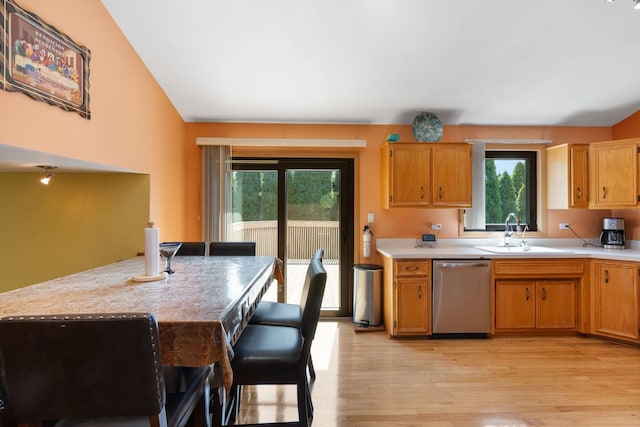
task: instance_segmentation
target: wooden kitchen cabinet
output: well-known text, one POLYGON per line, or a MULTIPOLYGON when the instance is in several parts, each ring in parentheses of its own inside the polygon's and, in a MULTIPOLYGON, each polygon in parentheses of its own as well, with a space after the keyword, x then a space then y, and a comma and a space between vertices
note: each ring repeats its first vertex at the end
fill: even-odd
POLYGON ((593 315, 593 334, 636 342, 640 339, 639 332, 638 287, 638 264, 628 262, 605 260, 592 261, 593 315))
POLYGON ((595 143, 590 144, 589 153, 591 170, 590 189, 591 200, 590 208, 635 208, 638 204, 639 197, 638 190, 638 151, 640 144, 640 139, 628 139, 595 143))
POLYGON ((496 311, 495 326, 497 331, 520 330, 524 329, 539 330, 576 330, 576 280, 496 280, 496 311))
POLYGON ((472 169, 471 144, 443 144, 432 148, 431 160, 432 166, 432 206, 437 207, 471 207, 472 181, 472 169))
POLYGON ((431 260, 420 259, 414 260, 401 260, 384 257, 384 291, 383 308, 385 328, 393 337, 430 335, 431 331, 431 260))
POLYGON ((496 303, 495 324, 496 330, 505 329, 519 329, 523 328, 530 329, 535 329, 535 301, 534 297, 535 289, 535 281, 519 281, 497 280, 495 293, 496 303))
POLYGON ((381 199, 383 208, 396 207, 471 207, 472 177, 471 145, 462 143, 440 143, 436 144, 416 143, 385 143, 381 148, 381 199))
POLYGON ((589 269, 587 260, 579 259, 504 259, 494 261, 495 310, 494 327, 496 333, 505 332, 527 331, 531 332, 572 331, 589 332, 588 285, 589 269))
POLYGON ((423 206, 430 206, 431 174, 430 176, 431 150, 422 144, 404 144, 384 144, 381 152, 383 177, 383 201, 384 207, 423 206))
POLYGON ((547 158, 547 208, 552 209, 588 208, 589 204, 588 191, 589 186, 588 159, 589 144, 563 144, 558 146, 551 147, 546 150, 547 158))

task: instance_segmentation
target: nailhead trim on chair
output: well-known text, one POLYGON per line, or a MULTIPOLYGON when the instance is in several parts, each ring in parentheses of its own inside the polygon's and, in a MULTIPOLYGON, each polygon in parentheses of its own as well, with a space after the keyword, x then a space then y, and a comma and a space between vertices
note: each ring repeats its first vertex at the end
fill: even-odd
MULTIPOLYGON (((119 315, 105 313, 103 314, 68 314, 63 316, 59 315, 40 315, 12 316, 1 318, 4 320, 33 320, 37 319, 44 320, 69 320, 96 319, 103 319, 107 318, 114 319, 119 318, 123 319, 134 318, 146 318, 150 331, 153 332, 153 328, 152 315, 145 313, 123 313, 119 315)), ((154 371, 156 383, 163 381, 161 370, 159 363, 158 349, 159 345, 156 341, 153 333, 151 333, 152 341, 152 351, 154 358, 154 371)), ((162 388, 158 388, 157 393, 157 398, 158 406, 162 408, 163 392, 162 388)), ((0 409, 5 408, 5 402, 0 399, 0 409)))

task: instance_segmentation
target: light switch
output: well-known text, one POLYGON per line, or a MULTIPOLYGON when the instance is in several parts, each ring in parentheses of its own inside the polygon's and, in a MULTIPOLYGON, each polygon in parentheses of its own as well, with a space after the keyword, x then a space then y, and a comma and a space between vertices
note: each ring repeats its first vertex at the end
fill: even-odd
POLYGON ((374 213, 368 213, 368 223, 374 223, 374 213))

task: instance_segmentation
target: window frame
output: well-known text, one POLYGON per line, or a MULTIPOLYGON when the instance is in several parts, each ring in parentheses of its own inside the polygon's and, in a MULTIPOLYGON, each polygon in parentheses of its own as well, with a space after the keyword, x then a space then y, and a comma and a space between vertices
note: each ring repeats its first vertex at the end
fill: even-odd
MULTIPOLYGON (((541 214, 541 208, 544 204, 542 190, 544 184, 543 169, 544 156, 542 156, 544 149, 543 147, 528 145, 529 146, 519 145, 506 147, 493 144, 484 147, 483 151, 482 166, 482 175, 483 179, 482 186, 486 185, 484 170, 486 159, 511 159, 515 160, 522 159, 529 162, 529 166, 525 177, 527 192, 529 217, 528 226, 528 231, 535 232, 539 232, 543 229, 544 225, 540 222, 545 220, 541 214)), ((461 210, 460 233, 462 235, 470 236, 475 234, 479 236, 498 231, 504 231, 505 228, 504 223, 498 224, 485 224, 485 229, 475 228, 465 228, 464 214, 468 210, 461 210)), ((482 194, 484 198, 485 192, 483 187, 482 194)), ((477 185, 474 179, 473 186, 477 185)), ((474 190, 474 197, 477 195, 474 190)), ((473 167, 477 167, 476 162, 473 167)), ((482 204, 484 207, 484 200, 482 204)))
MULTIPOLYGON (((537 216, 538 207, 537 198, 538 200, 537 178, 538 171, 537 162, 537 151, 519 150, 497 150, 485 149, 485 163, 487 159, 508 160, 525 160, 529 163, 526 169, 525 180, 526 196, 528 204, 529 221, 521 223, 527 225, 529 231, 539 231, 537 216)), ((504 231, 505 227, 504 222, 500 224, 485 224, 485 230, 474 230, 477 231, 504 231)))

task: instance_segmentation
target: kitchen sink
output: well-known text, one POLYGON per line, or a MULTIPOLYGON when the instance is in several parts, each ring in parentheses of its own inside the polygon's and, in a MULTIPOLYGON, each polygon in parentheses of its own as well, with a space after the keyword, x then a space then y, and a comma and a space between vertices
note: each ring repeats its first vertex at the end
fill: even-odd
POLYGON ((525 247, 517 246, 475 246, 475 248, 483 250, 489 252, 497 254, 520 254, 525 255, 529 254, 552 253, 572 253, 572 251, 542 246, 529 246, 525 247))

